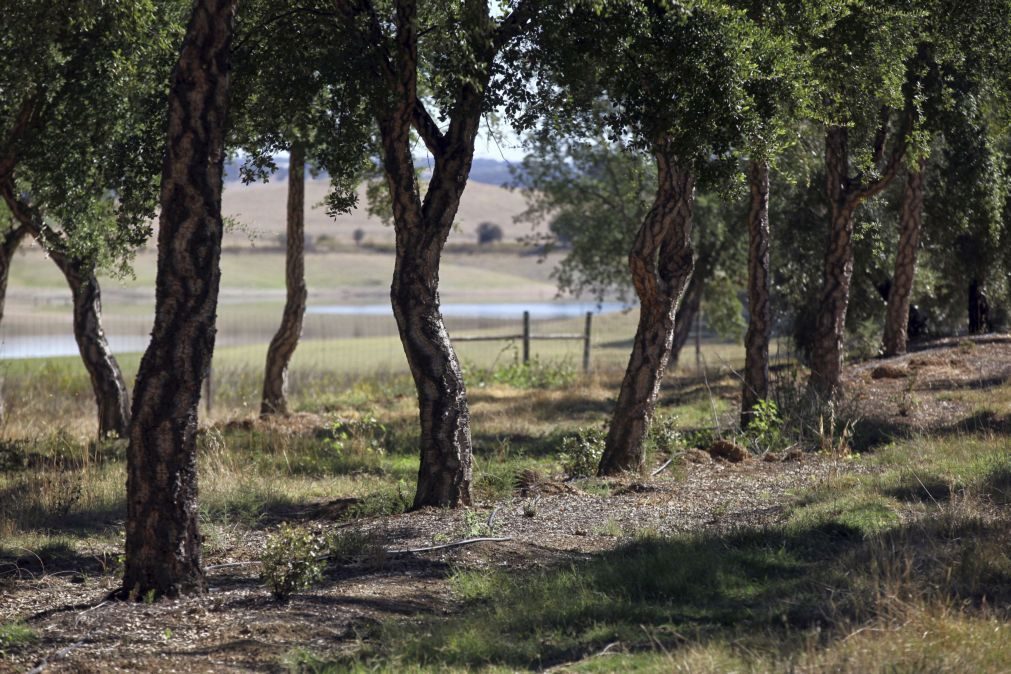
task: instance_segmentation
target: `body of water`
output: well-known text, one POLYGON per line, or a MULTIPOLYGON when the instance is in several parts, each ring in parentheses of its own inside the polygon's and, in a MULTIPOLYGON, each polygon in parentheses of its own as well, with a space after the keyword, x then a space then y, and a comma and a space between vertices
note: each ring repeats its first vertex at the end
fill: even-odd
MULTIPOLYGON (((47 335, 43 336, 26 336, 6 337, 0 340, 0 360, 9 359, 44 358, 70 356, 75 356, 79 354, 78 346, 73 335, 47 335)), ((121 353, 141 352, 146 348, 149 341, 149 336, 108 336, 110 347, 114 354, 121 353)))
MULTIPOLYGON (((529 311, 532 319, 539 320, 563 319, 582 316, 589 312, 597 314, 617 313, 628 307, 621 302, 531 302, 527 303, 447 303, 442 306, 442 314, 451 318, 472 318, 518 322, 525 311, 529 311)), ((22 334, 0 337, 0 360, 75 356, 79 354, 77 345, 68 325, 62 323, 47 334, 22 334), (66 328, 66 333, 59 332, 66 328)), ((309 306, 306 313, 324 316, 339 316, 393 317, 390 304, 367 304, 363 305, 327 305, 309 306)), ((230 330, 219 324, 218 346, 269 342, 273 333, 268 331, 261 334, 249 326, 231 326, 230 330)), ((118 335, 107 333, 112 351, 117 354, 143 352, 149 341, 149 334, 118 335)), ((145 322, 133 329, 149 330, 150 326, 145 322)))
MULTIPOLYGON (((515 320, 521 318, 524 311, 529 311, 532 319, 560 319, 581 316, 589 312, 596 314, 616 313, 625 309, 629 306, 620 302, 533 302, 529 303, 444 303, 441 308, 442 314, 447 317, 465 317, 490 319, 515 320)), ((314 314, 383 316, 392 316, 391 304, 370 304, 368 305, 329 305, 311 306, 307 308, 307 313, 314 314)))

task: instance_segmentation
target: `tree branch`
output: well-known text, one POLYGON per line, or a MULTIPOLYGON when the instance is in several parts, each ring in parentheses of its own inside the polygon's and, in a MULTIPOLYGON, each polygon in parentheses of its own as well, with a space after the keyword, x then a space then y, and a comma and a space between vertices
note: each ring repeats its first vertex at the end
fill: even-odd
POLYGON ((393 60, 385 43, 381 22, 378 13, 370 0, 359 0, 354 2, 347 0, 334 0, 336 12, 342 17, 348 29, 356 31, 379 52, 381 66, 387 77, 395 78, 397 74, 393 64, 393 60), (369 19, 368 32, 363 31, 355 26, 356 19, 362 13, 367 14, 369 19))
POLYGON ((496 53, 506 44, 522 32, 536 10, 537 0, 520 0, 514 10, 502 20, 496 29, 493 38, 493 48, 496 53))
MULTIPOLYGON (((908 141, 907 136, 912 127, 915 112, 910 108, 905 115, 901 127, 896 135, 893 148, 886 165, 879 176, 874 180, 864 183, 853 191, 853 196, 861 200, 868 199, 875 196, 884 190, 896 176, 901 168, 905 155, 908 150, 908 141)), ((882 149, 875 148, 876 155, 883 152, 883 140, 882 149)))
POLYGON ((445 136, 427 110, 424 104, 420 99, 416 99, 413 112, 413 124, 424 142, 429 151, 434 156, 439 158, 445 149, 445 136))
POLYGON ((0 181, 6 182, 14 168, 16 161, 16 155, 14 147, 31 125, 36 108, 37 94, 32 94, 23 100, 16 117, 14 123, 0 147, 0 181))

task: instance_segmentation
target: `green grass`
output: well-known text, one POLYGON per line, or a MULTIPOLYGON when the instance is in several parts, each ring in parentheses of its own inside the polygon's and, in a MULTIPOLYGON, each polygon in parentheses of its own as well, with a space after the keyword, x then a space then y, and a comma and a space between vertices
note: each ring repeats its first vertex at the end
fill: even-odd
MULTIPOLYGON (((665 537, 643 537, 587 560, 522 571, 458 569, 450 583, 459 608, 452 616, 425 616, 411 622, 393 621, 373 629, 360 650, 334 662, 302 651, 288 663, 296 671, 515 671, 564 665, 565 671, 721 672, 726 671, 882 672, 961 671, 1000 672, 1011 669, 1011 630, 1008 626, 1011 584, 1011 519, 991 513, 988 503, 1007 503, 1011 458, 1006 439, 987 436, 960 436, 927 442, 912 439, 863 458, 875 471, 835 477, 798 494, 787 524, 773 528, 665 537), (910 468, 898 459, 912 454, 924 484, 950 483, 947 498, 908 496, 910 468)), ((610 521, 600 528, 621 534, 610 521)))
MULTIPOLYGON (((440 285, 444 294, 465 296, 526 287, 548 297, 554 294, 554 285, 547 280, 527 278, 527 258, 510 251, 496 256, 504 259, 498 264, 489 263, 490 256, 482 255, 477 261, 466 255, 447 255, 440 268, 440 285)), ((394 259, 392 254, 373 254, 357 251, 346 253, 311 253, 306 256, 306 278, 309 288, 316 292, 343 288, 372 289, 386 296, 392 276, 394 259)), ((261 251, 223 254, 221 258, 222 288, 259 291, 284 289, 284 251, 274 248, 261 251)), ((9 284, 12 289, 66 289, 66 281, 55 265, 45 259, 37 248, 15 257, 11 267, 9 284)), ((153 288, 157 267, 154 252, 143 252, 134 260, 132 277, 122 278, 100 275, 100 283, 106 289, 121 288, 149 291, 153 288)))
MULTIPOLYGON (((863 470, 842 470, 799 487, 788 504, 782 526, 666 537, 642 536, 603 554, 529 570, 458 568, 451 579, 455 611, 388 622, 363 631, 360 647, 336 661, 304 650, 290 652, 285 665, 296 671, 513 671, 563 665, 566 671, 605 671, 998 672, 1011 670, 1011 517, 1011 441, 989 429, 905 438, 848 459, 863 470)), ((361 378, 300 364, 295 370, 295 407, 308 414, 276 425, 253 422, 262 353, 225 348, 216 357, 218 396, 212 423, 199 437, 201 523, 208 559, 227 554, 243 536, 343 498, 349 507, 324 516, 337 520, 395 514, 410 505, 417 469, 417 410, 413 383, 405 374, 361 378)), ((8 410, 0 437, 0 573, 12 563, 33 574, 87 566, 90 574, 116 574, 124 514, 123 443, 90 443, 93 422, 88 381, 76 359, 7 362, 3 367, 8 410)), ((564 439, 607 420, 620 374, 583 376, 561 361, 540 358, 529 366, 517 366, 508 354, 484 370, 472 360, 468 365, 474 446, 474 494, 479 504, 509 498, 518 472, 530 467, 548 475, 560 474, 564 439)), ((676 419, 672 428, 707 428, 733 414, 734 378, 715 375, 664 390, 657 419, 676 419)), ((998 387, 974 400, 980 412, 1001 419, 1011 387, 998 387)), ((629 535, 616 520, 603 520, 594 533, 619 538, 629 535)), ((484 517, 460 515, 459 534, 480 530, 484 517)), ((607 495, 608 484, 591 481, 584 488, 607 495)), ((15 623, 9 647, 26 643, 15 623)))
POLYGON ((38 635, 31 628, 24 624, 19 622, 0 624, 0 658, 2 658, 5 654, 22 646, 33 643, 38 640, 38 635))

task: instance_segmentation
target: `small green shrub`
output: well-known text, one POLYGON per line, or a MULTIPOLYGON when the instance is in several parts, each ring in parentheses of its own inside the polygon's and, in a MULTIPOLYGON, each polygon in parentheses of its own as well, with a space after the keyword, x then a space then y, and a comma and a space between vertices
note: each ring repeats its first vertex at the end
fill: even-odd
POLYGON ((347 510, 344 519, 351 520, 369 517, 395 515, 405 512, 414 503, 405 480, 399 480, 395 489, 385 489, 368 495, 359 502, 347 510))
POLYGON ((476 511, 471 509, 467 509, 462 512, 462 519, 460 527, 456 533, 457 537, 462 538, 471 538, 495 536, 495 523, 491 517, 486 518, 476 511))
POLYGON ((752 411, 752 417, 747 429, 745 436, 749 443, 758 451, 780 449, 784 443, 782 433, 783 421, 775 401, 771 399, 764 399, 759 401, 752 411))
POLYGON ((321 527, 294 526, 284 523, 277 532, 268 537, 262 558, 261 578, 276 599, 284 601, 294 592, 309 588, 321 581, 323 572, 326 566, 329 549, 329 538, 321 527))
POLYGON ((646 440, 647 451, 669 454, 683 444, 682 434, 678 427, 678 416, 669 414, 663 414, 655 417, 650 425, 646 440))
POLYGON ((0 624, 0 658, 4 657, 12 650, 35 641, 39 638, 33 629, 20 622, 11 622, 13 623, 0 624))
POLYGON ((562 442, 562 459, 563 469, 571 478, 590 477, 596 473, 604 449, 605 434, 602 429, 592 429, 582 428, 577 430, 575 434, 565 437, 562 442))
POLYGON ((575 365, 568 359, 545 361, 536 356, 526 363, 520 361, 518 352, 514 350, 512 362, 507 364, 494 366, 490 369, 471 367, 467 367, 468 377, 476 381, 479 387, 492 383, 500 384, 522 389, 549 389, 569 386, 576 380, 577 372, 575 365))

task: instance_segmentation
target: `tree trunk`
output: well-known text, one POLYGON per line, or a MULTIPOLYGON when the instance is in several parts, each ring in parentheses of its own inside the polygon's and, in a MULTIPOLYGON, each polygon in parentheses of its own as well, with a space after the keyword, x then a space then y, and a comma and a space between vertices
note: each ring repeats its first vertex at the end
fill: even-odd
POLYGON ((906 353, 908 338, 908 328, 912 288, 915 276, 920 235, 922 224, 922 215, 924 195, 924 182, 923 172, 925 162, 921 159, 917 170, 909 172, 903 190, 900 217, 900 232, 893 279, 889 292, 884 333, 884 355, 890 357, 906 353))
POLYGON ((973 278, 970 282, 968 289, 968 307, 969 329, 969 334, 981 334, 990 331, 989 310, 989 304, 982 284, 977 278, 973 278))
MULTIPOLYGON (((12 254, 21 237, 30 234, 37 240, 64 275, 72 294, 74 335, 84 364, 89 374, 98 410, 99 437, 103 438, 110 434, 125 437, 129 429, 129 394, 121 369, 112 353, 102 327, 100 287, 91 266, 67 255, 60 233, 44 229, 40 213, 15 195, 13 185, 8 182, 2 189, 5 202, 20 225, 6 240, 4 253, 12 254), (16 234, 18 238, 11 243, 10 237, 16 234), (8 252, 7 245, 14 243, 8 252)), ((0 299, 0 317, 5 294, 10 259, 8 255, 2 273, 3 295, 0 299)))
POLYGON ((205 591, 206 581, 202 566, 198 526, 196 432, 201 384, 208 371, 214 347, 216 308, 220 277, 222 167, 230 49, 236 0, 197 0, 170 84, 167 150, 162 175, 155 318, 151 342, 141 362, 136 385, 128 454, 126 552, 123 592, 132 599, 205 591))
POLYGON ((772 324, 770 297, 770 265, 769 256, 770 234, 769 211, 769 167, 767 161, 752 161, 749 168, 749 181, 751 200, 748 218, 749 239, 748 278, 749 323, 745 339, 746 357, 742 392, 741 427, 746 430, 753 417, 753 411, 759 402, 767 398, 769 393, 769 348, 772 324))
POLYGON ((287 398, 288 367, 301 335, 307 296, 304 265, 304 198, 305 150, 299 142, 291 145, 288 183, 286 257, 286 283, 287 295, 281 323, 268 349, 260 414, 263 418, 273 414, 287 415, 287 398))
POLYGON ((675 315, 675 324, 670 357, 667 367, 673 370, 678 366, 680 354, 689 337, 699 311, 704 294, 707 274, 703 272, 701 261, 696 261, 695 269, 685 290, 684 295, 675 315))
POLYGON ((6 293, 12 259, 23 238, 28 234, 28 230, 23 225, 19 225, 10 229, 5 234, 0 242, 0 321, 2 321, 5 305, 6 293))
MULTIPOLYGON (((462 372, 440 312, 439 269, 441 256, 467 182, 497 41, 505 33, 476 35, 470 44, 483 70, 461 85, 450 111, 448 128, 442 132, 417 97, 417 53, 418 27, 416 2, 396 2, 396 51, 384 74, 390 96, 374 108, 383 147, 383 166, 391 196, 396 239, 396 259, 390 297, 401 340, 418 393, 420 421, 420 464, 413 508, 466 506, 471 503, 472 451, 468 402, 462 372), (412 129, 416 129, 435 159, 432 176, 422 201, 419 191, 412 152, 412 129)), ((490 30, 495 22, 489 21, 485 3, 465 3, 464 14, 477 13, 469 18, 490 30)))
MULTIPOLYGON (((6 292, 8 283, 10 267, 14 253, 27 232, 25 228, 19 225, 11 229, 5 234, 0 242, 0 322, 2 322, 5 305, 6 292)), ((2 389, 2 379, 0 379, 0 422, 5 418, 5 408, 2 389)))
POLYGON ((640 304, 640 316, 629 362, 621 387, 598 470, 599 475, 612 475, 627 471, 641 471, 644 465, 644 444, 662 379, 671 351, 675 325, 675 312, 693 270, 693 254, 691 231, 695 179, 690 170, 679 165, 675 156, 664 146, 655 151, 658 174, 658 188, 654 203, 637 234, 629 259, 632 278, 640 304))
POLYGON ((847 130, 842 127, 830 127, 826 136, 826 157, 827 191, 830 207, 830 224, 828 245, 823 268, 823 280, 813 345, 809 389, 820 400, 832 400, 840 388, 844 349, 845 323, 854 259, 853 239, 854 213, 858 203, 849 190, 849 171, 847 130))
MULTIPOLYGON (((423 204, 419 200, 410 145, 410 124, 389 117, 380 126, 385 146, 385 169, 392 196, 396 239, 396 258, 391 291, 391 301, 399 332, 418 395, 420 423, 420 463, 413 509, 429 506, 452 507, 471 504, 472 452, 468 401, 462 372, 441 314, 438 284, 441 254, 456 214, 469 170, 479 114, 474 112, 469 130, 460 132, 470 137, 469 150, 436 157, 435 167, 423 204)), ((455 122, 451 129, 458 131, 461 123, 455 122)))
MULTIPOLYGON (((824 264, 824 273, 812 352, 809 392, 813 397, 825 401, 833 399, 840 390, 844 350, 845 326, 854 262, 853 232, 855 211, 863 201, 872 197, 884 190, 896 175, 906 151, 905 135, 913 120, 911 108, 906 114, 893 148, 879 177, 866 182, 850 177, 848 132, 844 126, 830 126, 826 133, 826 191, 830 209, 829 239, 824 264)), ((887 114, 875 142, 874 161, 883 157, 888 126, 887 114)))
POLYGON ((73 323, 74 335, 84 364, 89 374, 98 410, 99 438, 104 438, 111 434, 123 438, 127 437, 130 414, 129 393, 121 370, 109 346, 102 324, 101 290, 93 270, 88 266, 56 249, 50 249, 48 253, 64 275, 73 296, 73 323))
POLYGON ((421 426, 420 445, 421 454, 414 508, 426 506, 451 507, 471 504, 472 448, 467 397, 462 372, 441 315, 438 290, 438 260, 442 245, 423 230, 398 230, 397 235, 397 253, 391 298, 401 338, 418 393, 421 426))

